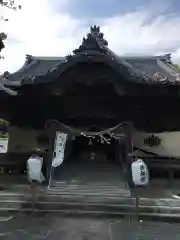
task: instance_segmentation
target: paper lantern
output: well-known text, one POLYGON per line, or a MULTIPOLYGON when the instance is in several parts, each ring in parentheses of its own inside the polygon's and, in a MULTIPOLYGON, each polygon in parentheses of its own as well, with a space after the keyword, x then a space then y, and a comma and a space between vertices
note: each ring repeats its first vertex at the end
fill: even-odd
POLYGON ((149 172, 147 166, 143 161, 142 159, 139 159, 135 161, 131 164, 132 178, 132 180, 135 186, 144 186, 148 184, 149 182, 149 172))

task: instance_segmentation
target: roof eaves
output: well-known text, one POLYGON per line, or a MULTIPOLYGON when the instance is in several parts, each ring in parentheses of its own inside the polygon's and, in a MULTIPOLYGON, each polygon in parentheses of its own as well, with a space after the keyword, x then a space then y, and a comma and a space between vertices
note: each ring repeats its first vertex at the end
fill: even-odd
POLYGON ((157 59, 157 65, 164 70, 169 74, 174 77, 175 77, 178 72, 179 71, 174 70, 176 69, 170 68, 170 66, 168 64, 163 61, 159 59, 157 59))
POLYGON ((12 96, 17 96, 18 95, 17 91, 15 91, 7 87, 5 87, 3 83, 0 83, 0 90, 1 90, 12 96))
POLYGON ((120 58, 118 59, 131 60, 136 60, 134 59, 141 60, 147 60, 160 59, 162 61, 166 62, 170 62, 170 54, 165 54, 167 55, 126 55, 122 56, 116 55, 117 59, 120 58))
POLYGON ((5 86, 11 86, 14 87, 12 86, 17 87, 21 86, 21 81, 12 81, 5 77, 6 76, 1 75, 0 78, 0 83, 4 85, 5 86))

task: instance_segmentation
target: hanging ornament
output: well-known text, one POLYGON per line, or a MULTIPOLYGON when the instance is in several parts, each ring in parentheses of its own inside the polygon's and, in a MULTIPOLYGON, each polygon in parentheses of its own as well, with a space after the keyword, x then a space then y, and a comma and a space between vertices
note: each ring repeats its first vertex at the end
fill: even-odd
POLYGON ((92 140, 90 137, 89 144, 87 145, 93 145, 92 140))
POLYGON ((92 152, 90 158, 90 160, 95 160, 96 157, 96 153, 94 152, 92 152))
POLYGON ((179 83, 180 79, 180 73, 176 73, 175 75, 176 79, 176 81, 178 81, 179 83))
POLYGON ((104 144, 104 140, 101 136, 101 144, 104 144))

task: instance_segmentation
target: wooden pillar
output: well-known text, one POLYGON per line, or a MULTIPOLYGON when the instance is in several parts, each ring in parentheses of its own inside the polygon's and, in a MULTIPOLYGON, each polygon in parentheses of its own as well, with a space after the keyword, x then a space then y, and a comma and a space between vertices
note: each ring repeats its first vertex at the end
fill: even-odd
POLYGON ((133 188, 132 176, 131 169, 131 165, 133 161, 133 155, 132 157, 133 147, 134 147, 133 144, 133 126, 130 122, 129 124, 126 124, 125 128, 124 128, 126 136, 126 141, 125 139, 126 143, 125 142, 126 146, 126 164, 125 162, 126 168, 126 174, 127 180, 129 187, 129 188, 133 188))
POLYGON ((118 165, 121 164, 121 159, 122 161, 121 157, 122 159, 121 154, 121 146, 120 141, 118 138, 116 141, 116 157, 115 155, 116 159, 116 163, 117 161, 118 165))
POLYGON ((125 128, 124 128, 126 136, 126 156, 127 166, 130 166, 133 160, 132 154, 131 154, 133 151, 133 126, 130 122, 129 124, 126 124, 125 128))
POLYGON ((123 172, 125 172, 126 168, 126 164, 125 166, 126 162, 125 155, 126 155, 125 153, 126 149, 125 140, 124 138, 126 138, 121 136, 121 138, 117 140, 117 147, 116 151, 117 159, 118 163, 120 164, 122 169, 123 169, 123 172))
POLYGON ((169 168, 168 172, 169 178, 169 185, 171 189, 175 186, 173 186, 174 184, 174 170, 172 166, 172 164, 171 157, 169 157, 168 161, 169 159, 169 168))

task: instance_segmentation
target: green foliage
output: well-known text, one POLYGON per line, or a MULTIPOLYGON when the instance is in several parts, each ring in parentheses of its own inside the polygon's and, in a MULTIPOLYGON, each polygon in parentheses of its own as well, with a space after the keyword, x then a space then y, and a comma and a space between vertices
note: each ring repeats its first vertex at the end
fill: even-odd
POLYGON ((9 136, 7 132, 6 133, 2 132, 0 132, 0 139, 8 139, 8 135, 9 136))
POLYGON ((0 5, 7 7, 14 10, 21 9, 21 6, 16 4, 14 0, 0 0, 0 5))
POLYGON ((7 36, 5 33, 0 33, 0 53, 1 51, 4 47, 5 47, 3 41, 4 40, 8 37, 7 36))
POLYGON ((180 65, 176 64, 173 64, 173 66, 180 70, 180 65))
MULTIPOLYGON (((0 5, 4 7, 11 8, 9 9, 16 10, 21 9, 21 6, 16 4, 14 0, 0 0, 0 5)), ((5 33, 1 32, 0 33, 0 53, 1 51, 5 46, 3 42, 7 37, 7 35, 5 33)), ((9 20, 3 16, 0 15, 0 20, 7 21, 9 20)), ((1 55, 0 58, 2 58, 1 55)))

